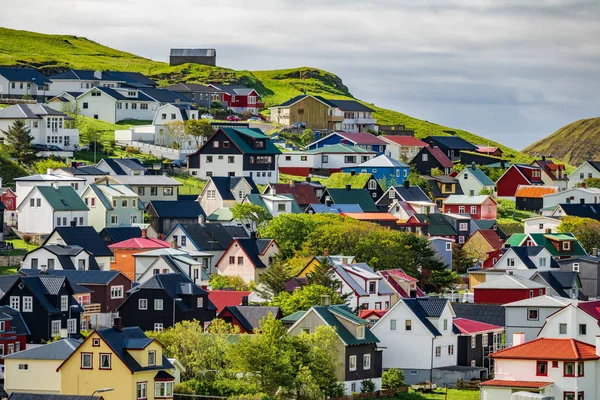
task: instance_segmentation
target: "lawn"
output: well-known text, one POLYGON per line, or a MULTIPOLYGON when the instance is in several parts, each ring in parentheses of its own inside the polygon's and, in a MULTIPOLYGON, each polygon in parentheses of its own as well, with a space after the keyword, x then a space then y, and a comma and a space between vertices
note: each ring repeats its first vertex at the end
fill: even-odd
POLYGON ((15 275, 18 271, 19 266, 3 266, 5 267, 0 267, 0 276, 11 275, 15 275))
POLYGON ((28 244, 24 241, 21 239, 10 239, 5 242, 12 243, 15 250, 21 249, 22 250, 30 251, 35 249, 39 247, 37 244, 32 243, 28 244))
POLYGON ((180 174, 182 175, 171 176, 175 179, 184 185, 179 187, 178 192, 181 195, 185 195, 200 194, 202 190, 206 184, 206 182, 192 177, 191 176, 180 174))
POLYGON ((479 400, 480 396, 480 390, 466 390, 448 389, 446 398, 446 389, 439 389, 432 393, 426 393, 422 394, 415 392, 411 390, 407 393, 398 393, 395 397, 404 400, 479 400))

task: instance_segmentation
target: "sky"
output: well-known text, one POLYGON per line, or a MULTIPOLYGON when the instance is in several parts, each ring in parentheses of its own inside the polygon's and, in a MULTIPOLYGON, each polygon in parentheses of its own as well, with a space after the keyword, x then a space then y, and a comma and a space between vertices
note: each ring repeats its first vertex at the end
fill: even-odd
POLYGON ((581 118, 600 117, 600 0, 375 0, 179 0, 175 2, 151 0, 3 0, 0 26, 49 33, 73 34, 152 59, 168 61, 169 48, 217 48, 217 65, 235 69, 258 70, 309 66, 327 70, 340 76, 355 97, 418 118, 469 131, 518 149, 539 140, 565 125, 581 118), (40 2, 44 3, 43 12, 39 10, 40 2))

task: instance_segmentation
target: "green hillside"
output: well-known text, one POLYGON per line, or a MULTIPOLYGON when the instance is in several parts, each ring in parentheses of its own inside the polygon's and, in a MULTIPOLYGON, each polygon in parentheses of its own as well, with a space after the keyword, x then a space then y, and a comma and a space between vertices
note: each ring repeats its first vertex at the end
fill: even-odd
MULTIPOLYGON (((203 83, 212 82, 239 83, 253 87, 261 94, 267 107, 280 103, 303 92, 338 99, 353 98, 349 90, 338 76, 326 71, 308 67, 281 70, 261 71, 239 71, 223 68, 188 64, 174 67, 164 63, 151 60, 107 47, 81 37, 66 35, 51 35, 0 28, 0 65, 9 66, 30 66, 38 68, 47 75, 71 69, 114 70, 143 72, 163 85, 178 82, 192 82, 203 83)), ((506 157, 513 162, 529 162, 532 157, 468 132, 417 119, 398 112, 382 108, 370 103, 363 102, 376 110, 375 116, 380 124, 401 124, 416 132, 416 136, 421 138, 431 135, 458 135, 475 144, 483 144, 502 147, 506 157)))
POLYGON ((549 136, 525 148, 523 152, 532 155, 548 155, 562 160, 573 165, 578 165, 584 161, 594 159, 599 159, 600 155, 600 117, 596 118, 584 119, 576 121, 561 128, 549 136))

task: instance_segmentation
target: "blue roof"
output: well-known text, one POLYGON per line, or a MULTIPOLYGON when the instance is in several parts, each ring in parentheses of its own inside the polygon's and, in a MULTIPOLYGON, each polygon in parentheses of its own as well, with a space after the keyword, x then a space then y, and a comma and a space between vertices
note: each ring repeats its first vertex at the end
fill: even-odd
POLYGON ((475 151, 479 148, 462 138, 458 136, 430 136, 422 140, 430 144, 432 143, 442 148, 445 148, 457 150, 471 150, 475 151))
MULTIPOLYGON (((130 294, 142 290, 150 289, 151 290, 162 289, 167 295, 173 299, 186 295, 199 296, 208 296, 208 292, 197 285, 186 275, 179 273, 171 273, 167 274, 161 274, 152 276, 150 279, 133 288, 129 292, 130 294)), ((183 301, 175 303, 179 306, 178 307, 187 312, 190 308, 183 301)), ((207 304, 206 307, 210 310, 216 310, 216 308, 212 302, 206 297, 207 304)))
POLYGON ((157 86, 156 82, 138 72, 103 71, 101 73, 101 77, 96 77, 96 71, 88 70, 71 70, 54 75, 49 78, 52 80, 81 80, 104 81, 120 81, 134 87, 153 87, 157 86))
MULTIPOLYGON (((122 273, 120 271, 86 270, 47 270, 43 273, 48 275, 63 276, 67 278, 71 283, 75 283, 79 285, 94 284, 99 284, 106 285, 122 273)), ((18 273, 28 276, 33 276, 40 275, 42 271, 35 269, 20 269, 18 273)))
POLYGON ((399 197, 404 201, 409 202, 414 201, 431 202, 431 200, 419 186, 407 186, 409 187, 401 186, 394 186, 389 190, 395 190, 399 197))
POLYGON ((150 88, 144 88, 139 90, 151 98, 161 103, 173 103, 184 102, 182 103, 190 102, 190 99, 176 92, 164 89, 150 88))
POLYGON ((155 100, 146 94, 141 91, 137 92, 137 97, 130 97, 124 96, 118 91, 114 89, 105 87, 101 87, 95 87, 95 89, 99 90, 112 97, 117 100, 124 101, 139 101, 152 102, 155 100))
POLYGON ((159 201, 155 200, 150 202, 147 207, 155 210, 158 217, 161 218, 197 218, 201 215, 206 217, 206 215, 200 204, 197 200, 188 200, 166 201, 163 200, 159 201))
POLYGON ((266 249, 266 247, 270 245, 273 239, 242 238, 235 239, 253 264, 255 268, 268 268, 259 257, 266 249))
POLYGON ((405 304, 413 313, 434 336, 441 336, 441 334, 437 328, 427 319, 430 318, 439 318, 448 302, 448 299, 423 297, 419 298, 413 298, 401 299, 405 304))
POLYGON ((7 79, 10 82, 31 82, 37 85, 37 86, 49 84, 51 83, 51 81, 35 69, 31 68, 18 68, 0 67, 0 75, 7 79))
POLYGON ((133 238, 142 238, 142 229, 138 227, 106 227, 100 233, 101 237, 105 234, 110 237, 111 243, 116 243, 124 241, 133 238))
MULTIPOLYGON (((79 226, 75 227, 57 227, 53 232, 58 234, 63 240, 66 245, 78 245, 96 257, 112 256, 113 254, 107 245, 93 227, 89 226, 79 226)), ((46 241, 41 245, 46 245, 48 240, 47 238, 46 241)), ((52 233, 48 238, 52 237, 52 233)))
POLYGON ((219 194, 223 200, 237 200, 232 192, 232 191, 237 184, 242 180, 245 180, 250 186, 252 188, 250 194, 259 194, 259 191, 255 183, 252 178, 248 177, 232 177, 216 176, 210 178, 219 194))

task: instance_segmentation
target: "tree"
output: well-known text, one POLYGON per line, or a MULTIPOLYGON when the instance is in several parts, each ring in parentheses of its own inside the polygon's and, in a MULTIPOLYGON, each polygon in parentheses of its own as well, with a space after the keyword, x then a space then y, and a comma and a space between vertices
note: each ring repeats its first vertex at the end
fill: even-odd
POLYGON ((328 288, 318 285, 308 285, 296 290, 291 293, 287 292, 282 292, 278 295, 274 297, 270 305, 279 307, 284 315, 289 315, 299 311, 307 310, 311 307, 321 305, 322 296, 330 296, 331 304, 344 304, 344 300, 338 293, 328 288))
POLYGON ((211 125, 210 121, 203 119, 189 119, 185 124, 186 133, 194 139, 196 143, 196 147, 199 148, 201 143, 206 139, 213 135, 215 131, 211 125))
POLYGON ((586 178, 584 181, 584 185, 580 184, 579 183, 579 187, 586 186, 584 187, 593 188, 600 188, 600 178, 586 178))
POLYGON ((422 176, 420 174, 413 163, 410 166, 410 171, 408 179, 410 185, 419 186, 431 199, 432 195, 431 188, 429 184, 429 181, 422 176))
POLYGON ((164 124, 166 128, 161 134, 169 137, 171 141, 171 146, 176 149, 179 149, 187 136, 186 125, 183 121, 179 120, 174 120, 168 122, 164 124))
POLYGON ((273 261, 270 267, 265 272, 260 275, 259 280, 260 285, 257 288, 256 292, 264 299, 271 299, 286 290, 286 284, 293 276, 290 267, 282 257, 278 255, 273 261))
POLYGON ((261 206, 249 203, 237 203, 231 208, 231 212, 233 219, 238 221, 248 227, 251 232, 256 232, 257 228, 261 226, 263 223, 272 218, 270 214, 261 206))
POLYGON ((251 290, 251 285, 245 282, 243 278, 239 276, 230 276, 214 274, 210 278, 209 285, 211 286, 212 290, 227 289, 233 288, 237 291, 247 291, 251 290))
POLYGON ((382 381, 382 388, 387 389, 396 389, 400 388, 404 386, 404 378, 405 380, 404 374, 402 370, 397 368, 392 368, 383 372, 381 377, 382 381))
POLYGON ((335 276, 332 265, 328 257, 324 256, 317 262, 313 271, 307 277, 307 285, 319 285, 337 291, 341 290, 341 283, 335 276))
POLYGON ((314 132, 310 129, 305 129, 301 135, 300 136, 300 141, 303 146, 305 146, 315 141, 315 136, 314 132))
POLYGON ((36 151, 32 145, 34 138, 31 133, 24 120, 15 120, 15 122, 9 127, 7 131, 2 131, 5 136, 6 144, 6 149, 9 156, 15 158, 19 163, 29 165, 36 159, 36 151))
POLYGON ((35 164, 35 169, 38 174, 46 174, 49 168, 50 169, 58 169, 66 167, 66 164, 60 161, 55 160, 51 159, 45 159, 40 161, 35 164))
POLYGON ((455 272, 450 269, 441 269, 439 270, 432 270, 431 275, 427 283, 427 287, 431 288, 434 292, 439 293, 443 293, 449 289, 455 289, 455 284, 459 278, 459 277, 455 272))
POLYGON ((592 249, 596 248, 600 248, 600 221, 588 218, 583 218, 571 216, 567 216, 562 219, 561 224, 557 227, 558 232, 565 233, 572 233, 587 252, 591 253, 592 249))
POLYGON ((465 274, 469 268, 471 268, 474 266, 473 257, 465 252, 464 248, 453 242, 452 249, 452 268, 456 273, 461 274, 465 274))
POLYGON ((432 177, 433 176, 437 176, 444 175, 444 172, 438 168, 432 168, 430 173, 432 177))

